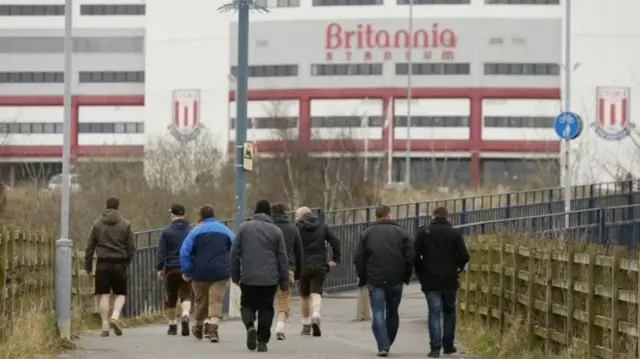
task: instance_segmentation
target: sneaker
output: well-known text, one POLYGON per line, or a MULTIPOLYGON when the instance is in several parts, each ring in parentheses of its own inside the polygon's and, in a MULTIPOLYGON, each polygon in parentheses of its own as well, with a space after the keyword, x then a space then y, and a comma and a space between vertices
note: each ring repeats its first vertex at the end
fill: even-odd
POLYGON ((111 319, 109 323, 111 328, 116 336, 122 336, 123 333, 121 328, 119 324, 117 319, 111 319))
POLYGON ((196 325, 192 327, 192 333, 195 338, 199 340, 203 339, 203 326, 201 325, 196 325))
POLYGON ((431 350, 427 355, 427 357, 434 358, 439 358, 440 356, 440 350, 431 350))
POLYGON ((384 350, 379 350, 377 354, 377 357, 388 357, 388 351, 384 350))
POLYGON ((101 337, 108 337, 110 336, 110 332, 107 330, 102 330, 100 334, 101 337))
POLYGON ((177 329, 177 324, 170 324, 168 328, 167 333, 169 335, 177 335, 178 330, 177 329))
POLYGON ((454 354, 457 353, 457 348, 454 346, 453 346, 449 348, 444 348, 443 350, 443 354, 448 355, 454 354))
POLYGON ((249 350, 252 351, 256 350, 257 346, 257 332, 255 328, 251 327, 247 329, 246 345, 249 350))
POLYGON ((320 323, 320 319, 316 317, 317 318, 312 318, 312 325, 311 323, 312 335, 315 337, 320 337, 321 335, 320 323))
POLYGON ((219 342, 218 327, 218 325, 214 324, 210 324, 208 334, 210 342, 215 343, 219 342))
POLYGON ((284 340, 286 339, 285 334, 281 332, 277 332, 276 335, 277 340, 284 340))
POLYGON ((210 328, 211 328, 209 323, 204 323, 203 332, 204 339, 205 338, 209 338, 210 334, 210 328))
POLYGON ((260 352, 266 352, 268 351, 267 344, 263 342, 258 342, 257 347, 257 351, 260 352))
POLYGON ((185 315, 181 316, 181 335, 184 336, 189 336, 189 332, 190 332, 189 328, 190 320, 189 315, 185 315))
POLYGON ((302 331, 301 330, 301 335, 311 335, 311 325, 309 325, 303 324, 302 331))

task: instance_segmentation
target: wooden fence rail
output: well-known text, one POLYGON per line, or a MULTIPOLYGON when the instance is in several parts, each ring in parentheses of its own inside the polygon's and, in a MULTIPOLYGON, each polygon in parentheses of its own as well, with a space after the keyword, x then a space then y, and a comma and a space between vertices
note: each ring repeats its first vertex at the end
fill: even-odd
POLYGON ((640 313, 638 309, 640 294, 640 269, 638 261, 628 259, 628 248, 616 248, 608 255, 603 255, 603 248, 593 245, 571 245, 558 241, 543 241, 539 239, 515 238, 512 234, 473 238, 468 241, 472 259, 461 279, 459 310, 461 316, 485 321, 487 325, 496 326, 503 331, 516 327, 524 327, 530 346, 543 346, 544 350, 549 352, 562 348, 578 351, 586 358, 608 358, 615 359, 640 357, 639 333, 640 313))

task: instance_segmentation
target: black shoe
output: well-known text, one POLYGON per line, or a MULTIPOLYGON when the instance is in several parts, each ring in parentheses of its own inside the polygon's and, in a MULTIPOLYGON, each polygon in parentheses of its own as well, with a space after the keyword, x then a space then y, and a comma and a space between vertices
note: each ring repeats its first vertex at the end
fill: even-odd
POLYGON ((320 337, 321 335, 320 323, 320 319, 318 318, 313 318, 312 321, 311 327, 312 331, 312 335, 315 337, 320 337))
POLYGON ((170 324, 168 328, 167 333, 169 335, 177 335, 177 325, 175 324, 170 324))
POLYGON ((189 328, 190 320, 188 315, 185 315, 181 317, 181 335, 184 336, 189 336, 189 328))
POLYGON ((257 351, 260 352, 266 352, 268 351, 267 344, 263 342, 258 342, 257 347, 257 351))
POLYGON ((434 358, 439 358, 440 356, 440 350, 432 350, 428 353, 427 357, 434 358))
POLYGON ((311 335, 311 325, 309 325, 303 324, 303 329, 302 327, 301 335, 311 335))
POLYGON ((388 351, 384 350, 379 350, 377 354, 378 357, 388 357, 388 351))
POLYGON ((277 340, 285 340, 286 338, 284 333, 280 332, 276 333, 276 336, 277 340))
POLYGON ((251 327, 247 329, 247 335, 246 342, 247 348, 251 351, 252 351, 256 350, 257 346, 257 332, 255 328, 251 327))
POLYGON ((110 334, 109 330, 102 330, 100 334, 101 337, 109 337, 110 335, 110 334))
POLYGON ((443 350, 443 354, 448 355, 454 354, 457 353, 457 348, 454 346, 453 346, 449 348, 444 348, 443 350))
POLYGON ((203 330, 204 330, 202 325, 196 325, 192 327, 192 333, 195 338, 199 340, 203 339, 203 330))
POLYGON ((211 324, 209 327, 209 338, 210 342, 215 343, 219 342, 218 327, 219 326, 215 324, 211 324))
POLYGON ((204 323, 203 330, 203 334, 204 338, 209 338, 210 336, 210 332, 211 324, 207 323, 204 323))

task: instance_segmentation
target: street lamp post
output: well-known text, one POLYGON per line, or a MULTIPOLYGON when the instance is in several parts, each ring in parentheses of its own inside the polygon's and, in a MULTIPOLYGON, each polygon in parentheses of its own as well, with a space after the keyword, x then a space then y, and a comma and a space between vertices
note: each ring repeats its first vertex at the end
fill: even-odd
POLYGON ((413 65, 413 43, 414 13, 414 0, 409 0, 409 8, 408 31, 409 35, 408 52, 409 50, 408 63, 407 90, 406 89, 407 105, 407 122, 406 126, 407 130, 406 136, 405 179, 405 183, 407 187, 411 187, 411 136, 410 132, 412 123, 412 87, 413 65))
MULTIPOLYGON (((565 0, 565 20, 564 25, 565 29, 564 50, 564 76, 565 74, 564 83, 564 112, 571 112, 571 80, 574 67, 572 63, 571 48, 571 0, 565 0)), ((564 199, 565 221, 565 228, 569 228, 570 226, 571 196, 571 176, 570 172, 571 150, 570 140, 563 140, 564 154, 564 199)))

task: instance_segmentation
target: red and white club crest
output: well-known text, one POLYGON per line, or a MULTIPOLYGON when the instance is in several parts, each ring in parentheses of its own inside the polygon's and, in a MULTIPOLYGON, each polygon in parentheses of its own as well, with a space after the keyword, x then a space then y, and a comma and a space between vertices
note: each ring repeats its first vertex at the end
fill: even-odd
POLYGON ((626 87, 597 87, 596 105, 597 109, 596 113, 597 119, 592 125, 596 133, 601 137, 608 140, 619 140, 624 138, 629 135, 630 131, 634 126, 630 121, 630 88, 626 87))
POLYGON ((203 127, 199 121, 200 99, 200 90, 175 90, 173 93, 172 104, 173 102, 173 119, 172 124, 168 126, 171 133, 179 142, 188 142, 196 138, 201 132, 203 127))

